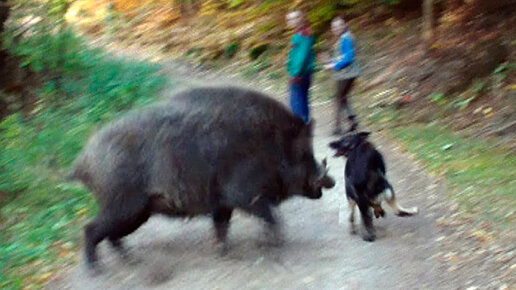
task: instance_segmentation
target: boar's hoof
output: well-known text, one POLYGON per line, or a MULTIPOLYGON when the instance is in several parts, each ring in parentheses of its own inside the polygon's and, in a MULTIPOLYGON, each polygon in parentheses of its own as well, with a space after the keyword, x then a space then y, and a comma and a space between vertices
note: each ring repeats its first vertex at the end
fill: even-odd
POLYGON ((283 237, 280 233, 276 232, 275 233, 271 233, 267 236, 266 245, 272 247, 281 247, 283 246, 285 242, 283 237))
POLYGON ((218 253, 220 257, 226 257, 229 252, 229 246, 227 242, 216 242, 215 244, 215 248, 218 253))
POLYGON ((123 255, 121 255, 121 258, 124 263, 130 266, 135 266, 140 264, 144 261, 141 258, 134 255, 132 254, 126 253, 123 255))
POLYGON ((276 228, 271 228, 266 230, 263 239, 257 242, 258 246, 262 247, 276 247, 278 248, 283 246, 284 244, 284 240, 282 235, 280 231, 276 228))
POLYGON ((86 270, 87 274, 91 277, 97 277, 103 274, 104 271, 102 266, 97 262, 87 262, 86 265, 86 270))
POLYGON ((130 253, 132 252, 119 240, 114 240, 110 239, 110 242, 112 247, 118 254, 123 263, 132 266, 140 264, 143 261, 139 258, 134 255, 130 253))

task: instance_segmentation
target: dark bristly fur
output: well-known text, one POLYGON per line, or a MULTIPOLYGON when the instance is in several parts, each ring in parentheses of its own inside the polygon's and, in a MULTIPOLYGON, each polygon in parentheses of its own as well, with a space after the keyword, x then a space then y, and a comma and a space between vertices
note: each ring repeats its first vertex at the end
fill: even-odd
POLYGON ((85 249, 88 265, 94 269, 97 261, 96 248, 98 243, 107 238, 116 249, 123 250, 120 239, 136 230, 154 214, 162 214, 175 217, 183 217, 212 214, 217 239, 224 246, 233 209, 241 209, 265 220, 272 231, 278 230, 270 208, 293 195, 301 195, 314 199, 321 198, 323 188, 332 188, 335 182, 325 174, 324 168, 315 161, 312 150, 311 125, 306 125, 281 104, 258 92, 236 87, 203 87, 180 92, 168 101, 148 108, 130 113, 106 126, 91 138, 76 161, 72 175, 93 191, 100 208, 98 216, 85 227, 85 249))
POLYGON ((384 199, 390 205, 398 216, 409 216, 417 213, 417 208, 406 210, 397 204, 393 188, 386 178, 386 167, 383 157, 367 139, 369 132, 358 132, 360 133, 351 134, 329 144, 332 149, 336 150, 335 156, 345 156, 347 159, 345 169, 345 179, 346 193, 351 212, 350 217, 350 221, 352 233, 355 233, 354 222, 354 214, 355 206, 358 206, 361 216, 364 229, 362 232, 362 238, 367 241, 374 241, 375 237, 371 209, 372 208, 376 218, 386 216, 381 204, 384 199))

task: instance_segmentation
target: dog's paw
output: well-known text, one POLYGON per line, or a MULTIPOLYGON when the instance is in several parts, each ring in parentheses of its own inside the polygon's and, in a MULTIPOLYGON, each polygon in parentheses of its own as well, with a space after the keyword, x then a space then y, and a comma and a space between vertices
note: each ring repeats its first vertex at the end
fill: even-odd
POLYGON ((376 240, 376 235, 374 233, 370 233, 366 232, 364 233, 362 233, 361 236, 364 241, 372 242, 376 240))
POLYGON ((376 236, 374 228, 362 228, 361 233, 360 233, 363 240, 365 241, 372 242, 376 240, 376 236))

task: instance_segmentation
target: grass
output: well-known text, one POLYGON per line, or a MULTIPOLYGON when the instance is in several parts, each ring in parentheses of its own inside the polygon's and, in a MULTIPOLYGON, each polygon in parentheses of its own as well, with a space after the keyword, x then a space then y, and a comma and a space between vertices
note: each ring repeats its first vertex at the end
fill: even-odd
POLYGON ((508 148, 496 145, 493 141, 463 137, 446 129, 433 124, 434 125, 417 125, 397 127, 391 131, 391 135, 406 144, 406 148, 420 159, 430 171, 443 175, 451 187, 449 197, 459 203, 462 209, 477 216, 479 220, 489 221, 493 224, 508 226, 514 225, 516 218, 514 211, 516 204, 516 155, 508 148))
MULTIPOLYGON (((156 74, 160 67, 151 64, 126 61, 115 59, 99 51, 86 48, 79 39, 72 35, 67 35, 68 50, 64 59, 65 70, 61 72, 63 87, 58 88, 50 80, 38 94, 39 102, 34 114, 29 120, 24 120, 20 114, 11 115, 0 123, 0 228, 0 289, 40 288, 52 275, 55 271, 73 262, 82 237, 82 226, 97 210, 94 201, 85 189, 67 184, 63 180, 68 168, 91 133, 98 126, 112 119, 133 107, 141 106, 153 101, 165 84, 165 78, 156 74)), ((29 64, 36 63, 45 69, 45 62, 37 58, 38 50, 30 51, 31 44, 20 47, 11 47, 14 53, 18 52, 29 64)), ((52 35, 41 39, 46 44, 55 41, 52 35)))

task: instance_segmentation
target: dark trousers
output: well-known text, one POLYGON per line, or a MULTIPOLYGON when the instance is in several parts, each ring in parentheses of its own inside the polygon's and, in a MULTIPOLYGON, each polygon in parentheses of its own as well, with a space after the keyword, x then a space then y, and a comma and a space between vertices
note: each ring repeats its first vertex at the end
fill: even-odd
POLYGON ((356 116, 351 108, 348 101, 348 93, 352 90, 355 79, 353 78, 351 79, 337 80, 337 90, 335 98, 336 102, 335 127, 335 131, 341 131, 341 127, 342 115, 345 110, 347 117, 351 124, 351 130, 355 130, 357 125, 356 120, 356 116))
POLYGON ((289 87, 290 93, 290 105, 291 109, 294 114, 302 119, 306 123, 308 123, 310 119, 308 99, 309 89, 311 82, 311 76, 302 76, 291 79, 289 87))

